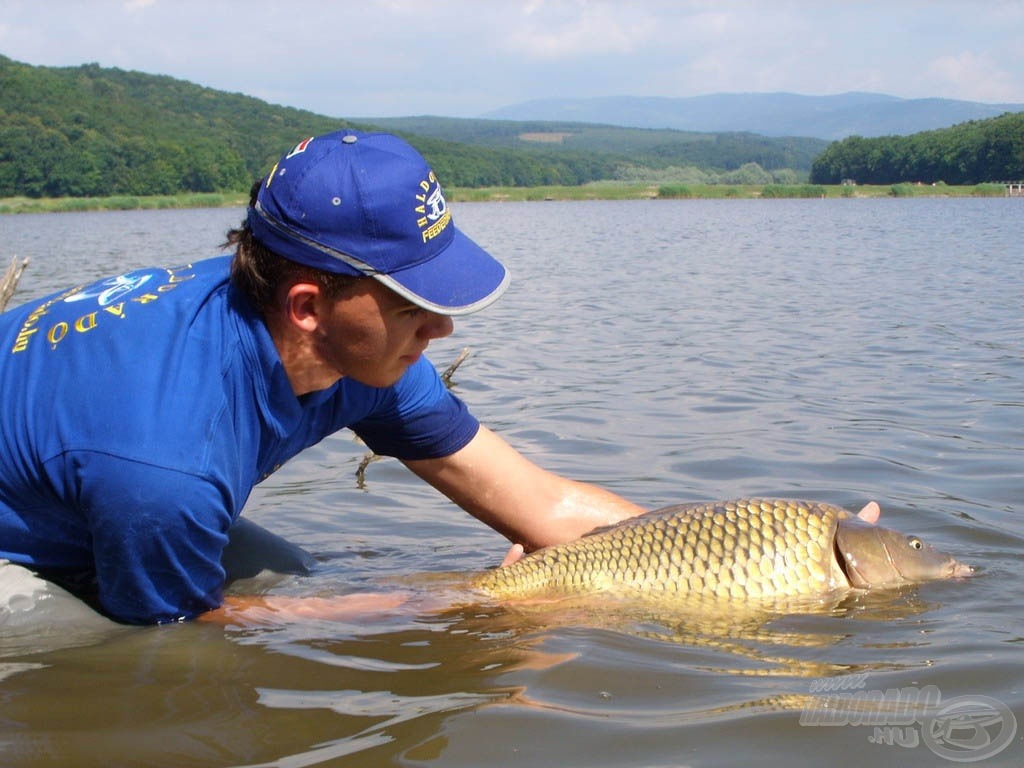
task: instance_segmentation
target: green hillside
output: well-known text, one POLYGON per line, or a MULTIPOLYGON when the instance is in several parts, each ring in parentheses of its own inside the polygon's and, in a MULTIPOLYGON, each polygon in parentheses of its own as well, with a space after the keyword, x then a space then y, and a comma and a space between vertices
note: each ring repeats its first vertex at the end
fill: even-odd
POLYGON ((909 136, 889 136, 874 138, 850 137, 833 144, 814 161, 811 177, 813 182, 819 184, 837 184, 844 180, 852 180, 859 184, 892 184, 904 182, 941 183, 956 185, 973 185, 988 182, 1024 180, 1024 111, 983 120, 970 121, 944 129, 920 132, 909 136))
POLYGON ((245 189, 299 136, 340 128, 346 123, 295 109, 273 106, 243 95, 223 93, 172 78, 86 65, 72 68, 31 67, 0 56, 0 196, 78 196, 124 194, 170 194, 183 191, 204 192, 245 189))
MULTIPOLYGON (((244 95, 221 92, 172 78, 87 64, 76 67, 34 67, 0 56, 0 197, 69 197, 122 195, 162 195, 189 192, 245 191, 287 149, 303 137, 348 126, 373 127, 271 104, 244 95)), ((789 178, 806 177, 814 157, 828 145, 816 139, 769 139, 751 134, 702 134, 563 123, 529 123, 438 118, 405 118, 376 121, 382 128, 402 133, 424 154, 447 185, 460 187, 570 185, 614 179, 670 181, 686 168, 686 180, 716 181, 721 173, 773 178, 768 172, 789 169, 789 178)), ((746 179, 729 177, 721 180, 737 183, 746 179)))
POLYGON ((827 147, 828 141, 810 138, 771 138, 751 133, 730 132, 710 133, 617 127, 609 125, 564 122, 489 120, 433 117, 405 117, 401 118, 372 118, 373 123, 389 130, 424 136, 444 137, 450 140, 481 146, 513 148, 524 151, 569 152, 593 153, 615 157, 621 163, 647 168, 691 167, 718 172, 735 170, 749 163, 755 163, 768 171, 791 169, 806 175, 815 157, 827 147))

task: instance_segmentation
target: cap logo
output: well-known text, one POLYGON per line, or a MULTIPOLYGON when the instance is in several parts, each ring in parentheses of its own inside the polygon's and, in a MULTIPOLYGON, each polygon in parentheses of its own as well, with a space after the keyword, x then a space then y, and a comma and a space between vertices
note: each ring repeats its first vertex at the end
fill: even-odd
POLYGON ((437 179, 434 173, 430 171, 428 178, 420 182, 421 194, 416 194, 416 200, 421 204, 415 207, 415 212, 421 215, 416 222, 421 231, 423 244, 441 234, 451 221, 451 215, 437 179))
POLYGON ((315 137, 310 137, 297 144, 285 157, 285 159, 289 159, 305 151, 315 137))

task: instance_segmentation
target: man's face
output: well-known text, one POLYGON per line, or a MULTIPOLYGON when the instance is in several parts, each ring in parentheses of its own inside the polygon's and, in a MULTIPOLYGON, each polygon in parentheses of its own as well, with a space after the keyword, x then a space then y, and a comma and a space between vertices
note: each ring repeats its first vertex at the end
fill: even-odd
POLYGON ((323 309, 316 335, 316 349, 322 360, 340 375, 370 386, 381 387, 395 383, 425 350, 431 340, 448 336, 453 330, 453 319, 417 307, 373 279, 364 279, 338 299, 322 301, 323 309))

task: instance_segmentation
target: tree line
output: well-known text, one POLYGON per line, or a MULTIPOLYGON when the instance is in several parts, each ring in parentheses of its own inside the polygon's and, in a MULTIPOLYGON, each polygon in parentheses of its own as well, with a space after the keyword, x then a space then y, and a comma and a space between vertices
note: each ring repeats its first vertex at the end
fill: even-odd
POLYGON ((377 124, 387 129, 423 137, 435 137, 480 147, 516 149, 517 154, 532 152, 554 157, 577 155, 606 158, 614 163, 608 178, 639 175, 635 171, 651 170, 658 171, 668 168, 694 168, 713 173, 730 172, 754 162, 767 172, 787 169, 806 176, 814 159, 830 142, 824 140, 804 137, 770 137, 744 132, 705 133, 665 129, 645 129, 596 124, 555 121, 513 121, 424 116, 377 119, 377 124))
MULTIPOLYGON (((34 67, 0 56, 0 197, 104 197, 247 191, 289 147, 306 137, 348 127, 372 129, 376 127, 271 104, 243 95, 218 91, 173 78, 87 64, 75 67, 34 67)), ((1024 178, 1024 117, 1021 113, 908 136, 867 139, 855 137, 835 143, 805 138, 771 138, 748 133, 709 134, 558 122, 523 122, 432 117, 380 119, 377 126, 403 135, 422 152, 448 187, 495 187, 572 186, 607 180, 658 183, 795 183, 837 184, 849 178, 864 184, 892 184, 904 181, 974 184, 990 180, 1024 178)))
POLYGON ((967 122, 944 129, 922 132, 906 136, 889 136, 869 139, 853 136, 832 144, 813 162, 810 179, 813 184, 839 184, 849 180, 859 184, 889 185, 906 182, 939 183, 954 185, 974 185, 990 182, 1024 180, 1024 113, 1008 113, 995 118, 967 122))
MULTIPOLYGON (((275 106, 241 94, 224 93, 179 80, 90 64, 64 68, 32 67, 0 56, 0 197, 42 197, 176 194, 182 192, 235 192, 247 190, 289 148, 305 137, 348 127, 374 128, 297 109, 275 106)), ((406 136, 432 164, 446 184, 455 186, 579 184, 613 175, 616 161, 611 156, 584 152, 520 152, 510 149, 467 145, 435 138, 406 136)))
MULTIPOLYGON (((283 152, 303 138, 345 127, 376 127, 269 104, 248 96, 217 91, 173 78, 87 64, 75 67, 34 67, 0 56, 0 197, 81 197, 246 191, 283 152)), ((827 143, 812 139, 771 139, 750 134, 701 134, 580 125, 523 124, 501 121, 425 118, 404 124, 381 120, 383 129, 402 134, 421 151, 447 185, 457 187, 571 185, 615 179, 634 179, 688 166, 724 173, 757 164, 765 169, 794 169, 806 175, 813 157, 827 143), (549 133, 566 128, 568 140, 559 143, 523 141, 521 137, 527 130, 549 133)))

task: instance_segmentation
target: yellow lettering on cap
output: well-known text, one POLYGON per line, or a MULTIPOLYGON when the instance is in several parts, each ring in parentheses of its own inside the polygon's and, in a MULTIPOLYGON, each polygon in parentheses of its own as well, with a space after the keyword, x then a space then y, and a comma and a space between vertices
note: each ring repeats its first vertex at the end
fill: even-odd
POLYGON ((442 233, 451 220, 451 216, 450 212, 446 210, 444 214, 433 225, 426 229, 422 230, 422 238, 424 244, 442 233))

